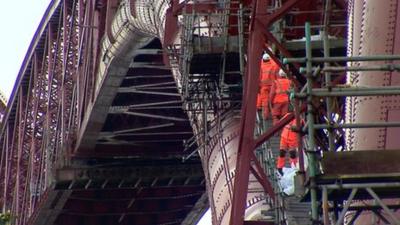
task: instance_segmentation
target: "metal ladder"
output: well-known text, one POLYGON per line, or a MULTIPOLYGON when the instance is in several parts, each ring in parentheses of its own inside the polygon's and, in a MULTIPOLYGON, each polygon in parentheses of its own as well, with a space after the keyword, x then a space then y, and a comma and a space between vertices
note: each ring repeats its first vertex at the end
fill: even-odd
MULTIPOLYGON (((263 166, 276 194, 276 199, 273 208, 273 213, 270 211, 266 212, 262 212, 265 216, 269 216, 273 215, 275 224, 284 225, 305 225, 312 224, 310 218, 310 202, 300 202, 300 199, 294 196, 286 196, 283 192, 278 179, 276 167, 276 159, 279 153, 279 135, 271 138, 258 149, 256 154, 262 166, 263 166)), ((272 120, 265 120, 257 113, 257 134, 260 134, 264 132, 272 126, 272 120)))

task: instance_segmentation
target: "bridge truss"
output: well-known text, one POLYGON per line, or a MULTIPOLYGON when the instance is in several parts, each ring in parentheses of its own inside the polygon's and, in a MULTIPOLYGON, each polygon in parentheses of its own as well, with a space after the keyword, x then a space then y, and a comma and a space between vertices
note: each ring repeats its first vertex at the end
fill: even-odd
MULTIPOLYGON (((181 102, 169 68, 163 64, 159 41, 152 38, 136 54, 126 58, 127 66, 123 71, 119 82, 113 80, 104 82, 101 69, 97 65, 105 59, 100 57, 103 34, 111 38, 111 22, 118 6, 118 1, 55 1, 51 2, 34 37, 21 69, 1 126, 1 199, 3 212, 11 212, 11 224, 161 224, 194 223, 206 208, 207 200, 204 195, 204 182, 201 164, 195 158, 182 165, 181 160, 184 154, 184 142, 194 136, 181 108, 181 102), (116 98, 113 104, 101 110, 97 107, 108 100, 110 104, 115 99, 109 97, 110 92, 100 90, 111 83, 116 98), (94 128, 98 135, 91 141, 91 150, 87 147, 89 141, 82 141, 82 135, 94 128), (99 124, 100 113, 104 119, 109 115, 105 125, 99 124)), ((187 150, 195 148, 193 144, 187 150)))
MULTIPOLYGON (((224 205, 222 215, 213 215, 214 223, 222 223, 223 214, 230 212, 230 225, 257 224, 272 224, 272 222, 248 221, 244 220, 249 192, 249 181, 260 184, 269 204, 273 207, 283 200, 275 192, 271 172, 266 174, 264 162, 258 160, 255 151, 292 119, 304 117, 305 106, 296 101, 295 111, 255 138, 256 120, 256 97, 257 93, 260 56, 265 50, 291 77, 299 90, 310 80, 301 73, 302 61, 296 61, 287 68, 281 59, 301 55, 304 48, 303 31, 305 20, 311 21, 312 27, 323 31, 326 39, 331 33, 342 40, 345 34, 345 1, 338 0, 326 1, 275 0, 233 1, 210 1, 164 1, 159 4, 137 5, 142 1, 94 0, 53 0, 45 14, 28 51, 0 126, 1 159, 0 164, 0 187, 3 212, 10 211, 13 224, 194 224, 207 207, 205 185, 212 182, 205 167, 203 176, 200 159, 195 154, 208 144, 207 133, 209 118, 219 121, 219 110, 241 109, 238 135, 237 158, 234 179, 226 167, 224 172, 230 187, 230 201, 224 205), (164 19, 149 19, 152 25, 165 20, 164 29, 156 29, 149 34, 128 25, 130 19, 139 17, 135 7, 145 11, 152 7, 162 8, 167 5, 164 19), (191 70, 193 51, 208 50, 195 45, 203 41, 222 46, 222 57, 218 58, 220 65, 217 72, 199 73, 207 63, 207 58, 197 58, 197 67, 191 70), (223 17, 221 28, 209 25, 205 28, 215 31, 218 41, 208 32, 208 38, 201 39, 202 22, 195 24, 196 17, 208 18, 217 13, 223 17), (229 54, 228 42, 237 42, 236 48, 237 57, 229 54), (180 30, 183 37, 179 47, 175 44, 180 30), (182 31, 178 25, 182 17, 186 19, 182 31), (218 76, 189 77, 188 75, 209 75, 213 73, 218 76), (180 71, 184 79, 177 79, 175 70, 180 71), (137 37, 137 43, 131 43, 130 35, 137 37), (269 50, 267 46, 273 46, 274 51, 269 50), (200 122, 192 118, 203 118, 200 122), (122 40, 130 44, 122 45, 122 40)), ((340 120, 321 116, 326 111, 331 114, 332 99, 328 98, 312 105, 317 115, 308 114, 310 140, 318 142, 318 146, 311 144, 307 152, 312 160, 319 151, 335 148, 343 142, 340 132, 328 132, 328 136, 310 129, 313 119, 318 118, 321 123, 333 124, 340 120)), ((316 209, 318 202, 314 179, 315 171, 311 170, 312 223, 319 223, 321 213, 316 209)), ((326 80, 313 80, 313 84, 331 86, 343 82, 343 73, 326 80)), ((329 48, 320 39, 317 43, 325 52, 316 53, 328 57, 329 48)), ((327 225, 328 200, 324 199, 324 218, 327 225)), ((343 55, 343 43, 332 54, 343 55)), ((323 184, 324 197, 328 188, 337 188, 323 184)), ((299 170, 303 176, 306 170, 302 166, 299 170)), ((229 160, 225 151, 224 161, 229 160)), ((308 64, 308 77, 311 72, 308 64)), ((329 126, 320 128, 333 129, 329 126)))

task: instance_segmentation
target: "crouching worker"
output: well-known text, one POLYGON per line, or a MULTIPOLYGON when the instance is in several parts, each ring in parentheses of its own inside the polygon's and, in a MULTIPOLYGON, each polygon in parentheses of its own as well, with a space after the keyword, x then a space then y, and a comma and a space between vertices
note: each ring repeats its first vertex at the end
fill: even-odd
POLYGON ((290 163, 292 167, 296 167, 298 162, 297 150, 298 148, 298 137, 296 132, 291 129, 292 126, 296 126, 296 120, 294 119, 284 127, 281 134, 280 141, 280 146, 279 155, 277 161, 277 167, 278 171, 282 176, 283 174, 283 168, 285 164, 285 161, 286 153, 289 152, 290 163))

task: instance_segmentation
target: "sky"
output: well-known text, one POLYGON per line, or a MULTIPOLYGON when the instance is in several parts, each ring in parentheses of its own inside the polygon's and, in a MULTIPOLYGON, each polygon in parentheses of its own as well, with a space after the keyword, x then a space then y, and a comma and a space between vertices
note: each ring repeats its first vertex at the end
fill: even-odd
POLYGON ((16 0, 14 1, 2 1, 2 4, 0 8, 0 27, 2 31, 0 37, 0 43, 2 43, 0 58, 0 66, 1 70, 0 79, 0 90, 8 97, 10 94, 14 85, 18 72, 31 40, 50 1, 51 0, 16 0))
MULTIPOLYGON (((0 27, 2 31, 0 37, 0 43, 2 43, 0 58, 0 66, 1 70, 0 77, 0 90, 6 95, 7 99, 10 95, 14 86, 15 80, 17 76, 24 57, 32 39, 34 34, 47 7, 51 0, 16 0, 14 1, 3 1, 0 10, 0 27)), ((211 225, 211 216, 210 211, 208 211, 198 225, 211 225)))
POLYGON ((210 208, 203 216, 202 218, 197 225, 211 225, 211 213, 210 208))

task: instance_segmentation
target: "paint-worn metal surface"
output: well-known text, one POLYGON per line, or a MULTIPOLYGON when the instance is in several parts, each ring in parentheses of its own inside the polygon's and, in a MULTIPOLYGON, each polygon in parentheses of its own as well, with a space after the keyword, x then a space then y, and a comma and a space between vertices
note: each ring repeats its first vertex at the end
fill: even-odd
MULTIPOLYGON (((396 0, 387 0, 383 1, 365 0, 362 1, 352 0, 349 3, 348 56, 389 55, 400 54, 400 2, 396 0)), ((400 121, 400 96, 375 96, 373 97, 347 97, 346 104, 346 122, 353 123, 366 123, 371 121, 380 122, 396 122, 400 121)), ((354 151, 371 150, 389 150, 398 149, 400 145, 400 140, 398 136, 400 128, 384 128, 352 129, 346 130, 346 150, 354 151)), ((399 71, 374 71, 372 72, 352 72, 347 74, 347 81, 351 86, 362 87, 371 87, 396 86, 400 85, 399 71)), ((370 211, 366 211, 361 214, 354 224, 387 224, 370 211)), ((366 62, 348 63, 354 66, 366 66, 393 63, 388 61, 380 62, 366 62)), ((396 204, 398 200, 385 200, 386 204, 396 204)), ((358 204, 365 205, 375 204, 371 201, 365 201, 358 204)), ((387 170, 390 171, 391 164, 389 162, 387 170)), ((385 212, 381 213, 386 217, 389 215, 385 212)), ((396 171, 394 166, 392 171, 396 171)))
MULTIPOLYGON (((216 124, 209 132, 210 139, 206 148, 200 151, 200 155, 202 159, 206 175, 210 181, 208 185, 209 190, 208 194, 210 201, 213 217, 213 224, 229 224, 230 214, 231 210, 234 185, 235 173, 237 158, 237 152, 239 124, 240 117, 228 112, 226 116, 222 116, 220 125, 216 124)), ((260 214, 261 210, 268 210, 271 206, 265 203, 269 197, 264 193, 264 189, 251 173, 249 180, 248 187, 248 193, 246 199, 246 214, 245 218, 248 220, 261 218, 260 214)))
MULTIPOLYGON (((389 0, 384 2, 372 1, 350 1, 349 14, 349 36, 348 55, 391 55, 400 53, 399 34, 400 30, 398 21, 399 17, 399 3, 395 0, 389 0)), ((347 122, 390 121, 399 121, 400 100, 400 96, 380 96, 378 97, 349 97, 347 101, 346 118, 347 122), (375 110, 370 110, 372 105, 375 110)), ((395 134, 399 132, 399 128, 372 128, 370 129, 351 129, 347 132, 346 147, 349 150, 397 149, 400 143, 395 134)), ((373 72, 353 72, 348 74, 348 83, 353 86, 366 87, 395 86, 400 85, 399 72, 394 71, 383 72, 375 71, 373 72)), ((386 64, 390 62, 364 62, 352 63, 363 66, 382 64, 386 64)))

